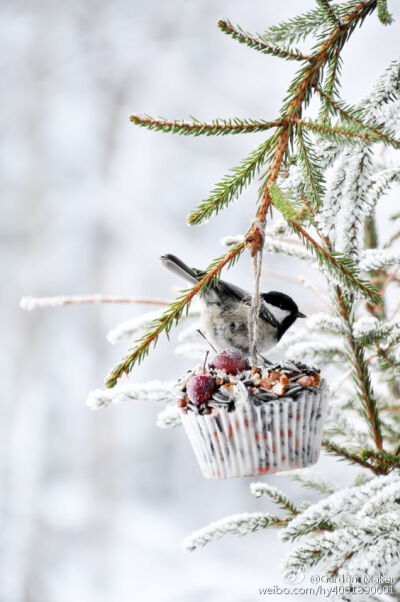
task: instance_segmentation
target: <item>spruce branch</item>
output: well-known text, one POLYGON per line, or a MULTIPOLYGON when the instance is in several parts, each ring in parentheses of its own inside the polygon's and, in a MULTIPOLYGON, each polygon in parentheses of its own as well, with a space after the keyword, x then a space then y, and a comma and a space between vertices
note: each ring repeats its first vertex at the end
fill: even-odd
MULTIPOLYGON (((339 94, 342 60, 340 54, 340 48, 336 47, 333 51, 331 56, 328 61, 326 70, 326 74, 324 78, 323 89, 324 93, 329 97, 337 97, 339 94)), ((319 114, 319 120, 323 123, 329 123, 330 119, 330 107, 326 101, 322 98, 321 106, 319 114)))
POLYGON ((329 1, 330 0, 317 0, 317 2, 332 25, 340 27, 342 25, 341 24, 336 14, 334 9, 331 5, 329 1))
POLYGON ((124 385, 117 386, 111 390, 109 389, 104 390, 98 389, 90 392, 87 399, 86 403, 92 410, 103 408, 113 404, 117 404, 128 401, 150 401, 170 402, 176 400, 173 392, 174 382, 169 382, 152 381, 144 383, 131 383, 124 385))
POLYGON ((283 476, 286 476, 292 480, 299 482, 303 487, 310 489, 315 490, 322 494, 327 495, 334 494, 337 490, 337 486, 330 482, 323 476, 315 473, 308 469, 301 469, 298 471, 293 471, 286 473, 279 473, 283 476))
POLYGON ((281 190, 275 183, 272 183, 269 188, 269 192, 272 200, 273 205, 277 208, 285 219, 289 222, 294 221, 298 219, 298 214, 292 203, 288 200, 281 190))
POLYGON ((167 301, 151 299, 144 299, 129 297, 113 296, 107 295, 95 294, 93 295, 81 295, 44 297, 31 297, 33 296, 22 297, 20 301, 20 306, 22 310, 31 311, 40 308, 58 307, 70 305, 77 305, 116 304, 131 304, 150 305, 163 306, 168 305, 167 301))
POLYGON ((268 496, 272 501, 283 509, 290 513, 291 515, 295 515, 299 514, 300 510, 287 496, 275 487, 274 487, 262 482, 256 483, 251 483, 250 488, 251 492, 255 497, 259 498, 263 496, 268 496))
POLYGON ((213 136, 233 134, 252 133, 263 131, 277 127, 281 124, 281 120, 271 121, 235 118, 227 119, 216 119, 210 122, 205 122, 192 118, 192 121, 173 120, 169 120, 162 118, 156 118, 146 115, 134 114, 130 116, 130 121, 136 125, 152 130, 189 136, 198 136, 202 135, 209 136, 213 136))
POLYGON ((262 143, 246 158, 241 162, 239 166, 230 170, 231 172, 222 179, 215 187, 208 198, 201 203, 196 209, 189 214, 187 220, 190 225, 198 225, 207 220, 214 214, 225 208, 228 204, 238 198, 244 188, 248 186, 255 176, 262 164, 264 164, 267 158, 268 152, 276 139, 275 135, 262 143))
MULTIPOLYGON (((373 519, 369 517, 356 518, 356 526, 343 524, 332 533, 325 533, 309 540, 290 553, 286 562, 286 569, 294 574, 303 573, 325 560, 325 570, 332 575, 336 575, 340 568, 348 568, 355 581, 355 577, 361 578, 366 575, 366 567, 368 567, 368 577, 389 574, 390 567, 397 566, 399 555, 399 535, 398 514, 394 512, 386 512, 373 519)), ((354 600, 354 595, 346 596, 340 600, 354 600)), ((362 600, 367 600, 363 595, 362 600)))
POLYGON ((357 274, 356 266, 352 260, 345 256, 339 253, 329 251, 315 240, 311 236, 301 225, 295 222, 290 222, 294 232, 300 236, 306 246, 306 248, 312 252, 321 266, 326 266, 330 273, 349 290, 357 289, 363 297, 371 300, 374 303, 379 303, 381 299, 378 291, 369 281, 361 279, 357 274))
POLYGON ((211 523, 207 526, 193 533, 183 541, 183 547, 187 550, 192 551, 204 546, 212 541, 220 539, 226 534, 242 536, 255 531, 271 527, 282 527, 287 525, 289 518, 286 517, 282 518, 265 513, 244 513, 230 516, 211 523))
POLYGON ((373 471, 376 474, 385 474, 385 471, 380 468, 373 465, 360 455, 356 453, 352 452, 346 447, 340 445, 329 439, 322 440, 322 446, 325 450, 329 454, 337 456, 348 461, 352 464, 358 464, 373 471))
POLYGON ((400 457, 396 455, 396 451, 394 450, 393 454, 382 451, 379 451, 371 449, 363 449, 359 451, 359 456, 364 460, 371 460, 382 466, 384 468, 388 469, 396 468, 400 468, 400 457))
MULTIPOLYGON (((274 156, 265 183, 260 205, 257 212, 257 220, 265 222, 267 213, 271 203, 271 199, 269 189, 271 184, 276 182, 290 143, 292 138, 293 130, 292 125, 289 121, 300 117, 302 108, 306 106, 311 98, 314 87, 319 80, 322 72, 334 48, 343 44, 349 37, 354 30, 357 24, 362 23, 368 14, 373 11, 376 5, 376 0, 371 0, 360 2, 353 6, 347 14, 341 18, 341 25, 336 27, 327 35, 327 39, 318 46, 311 62, 301 69, 289 88, 287 97, 284 103, 281 114, 286 123, 280 130, 274 156)), ((255 223, 247 236, 248 247, 253 257, 260 250, 262 245, 257 232, 259 226, 255 223)))
POLYGON ((311 142, 300 124, 297 129, 297 147, 299 164, 302 169, 305 187, 305 193, 307 198, 311 203, 314 210, 318 210, 321 204, 321 200, 324 193, 324 180, 317 158, 311 146, 311 142))
POLYGON ((269 195, 273 204, 282 214, 288 222, 292 229, 302 240, 308 250, 314 255, 321 266, 326 266, 333 276, 349 290, 356 288, 363 296, 375 303, 380 303, 380 295, 376 288, 368 281, 362 279, 358 276, 356 266, 352 260, 339 253, 329 251, 319 243, 296 221, 296 213, 292 205, 275 183, 271 183, 269 187, 269 195))
MULTIPOLYGON (((371 187, 368 193, 368 201, 371 208, 375 208, 376 204, 389 189, 392 185, 400 182, 400 169, 397 167, 391 168, 383 169, 376 173, 373 179, 371 187)), ((391 241, 389 241, 383 246, 387 247, 391 245, 391 241)), ((392 219, 394 219, 392 215, 392 219)))
POLYGON ((253 35, 247 32, 243 31, 240 27, 232 25, 228 20, 220 20, 217 25, 225 34, 229 35, 240 43, 244 44, 262 53, 271 55, 290 60, 308 61, 311 57, 306 56, 296 49, 293 50, 271 45, 258 35, 253 35))
POLYGON ((378 362, 383 373, 387 372, 386 377, 390 380, 399 379, 400 371, 400 359, 393 354, 387 349, 386 349, 378 345, 377 352, 378 362))
POLYGON ((283 42, 290 44, 298 41, 302 41, 311 34, 316 34, 320 29, 325 27, 324 11, 319 7, 302 14, 301 14, 281 23, 272 26, 263 34, 262 39, 276 43, 283 42))
POLYGON ((359 135, 370 133, 372 140, 384 142, 396 149, 400 149, 400 141, 394 138, 391 132, 386 132, 381 128, 363 121, 363 111, 346 105, 342 102, 329 96, 318 86, 314 88, 328 104, 332 107, 335 112, 339 113, 342 118, 347 122, 353 123, 358 125, 360 129, 359 135))
POLYGON ((175 403, 168 405, 158 414, 157 419, 157 426, 162 429, 173 428, 181 425, 181 416, 178 408, 175 401, 175 403))
POLYGON ((385 249, 367 249, 362 253, 359 266, 362 271, 374 271, 400 265, 400 250, 396 251, 385 249))
POLYGON ((213 262, 205 274, 194 287, 182 293, 176 300, 172 302, 164 313, 157 319, 152 324, 149 330, 140 338, 136 341, 137 345, 111 372, 107 378, 105 383, 108 388, 114 387, 120 377, 124 374, 129 374, 134 366, 139 363, 146 357, 150 350, 151 345, 155 346, 161 333, 164 332, 168 335, 174 323, 178 323, 184 312, 187 311, 192 300, 197 294, 204 292, 207 287, 219 274, 223 267, 233 265, 244 249, 244 243, 240 243, 221 258, 213 262))
MULTIPOLYGON (((352 367, 354 380, 363 410, 363 414, 365 418, 376 446, 378 450, 383 450, 382 441, 381 422, 377 404, 371 383, 370 372, 363 347, 358 342, 355 337, 350 334, 347 336, 348 352, 348 356, 352 367)), ((349 333, 353 333, 353 321, 351 316, 352 310, 352 303, 346 300, 339 288, 337 287, 336 292, 338 307, 341 316, 348 329, 349 333)))
MULTIPOLYGON (((293 119, 292 122, 297 123, 298 125, 318 132, 323 139, 343 144, 347 138, 347 143, 351 144, 355 144, 361 140, 367 143, 372 144, 378 142, 382 142, 382 136, 375 132, 371 132, 369 129, 364 132, 359 128, 357 129, 349 127, 330 127, 323 123, 293 119)), ((400 148, 400 141, 390 137, 390 143, 393 147, 400 148)), ((385 135, 384 141, 389 143, 385 135)))
POLYGON ((389 12, 387 6, 387 0, 378 0, 377 5, 377 11, 378 17, 382 24, 387 25, 389 25, 393 23, 393 17, 389 12))
POLYGON ((379 475, 369 480, 364 484, 343 489, 340 490, 312 505, 303 512, 292 519, 282 533, 282 539, 285 541, 292 541, 315 530, 324 522, 334 520, 336 524, 349 528, 346 519, 350 514, 355 514, 370 500, 372 496, 395 483, 399 481, 399 476, 398 472, 393 471, 388 475, 379 475), (343 517, 345 520, 343 525, 343 517))
MULTIPOLYGON (((363 317, 353 324, 353 335, 360 346, 368 346, 379 343, 386 340, 391 335, 395 335, 400 336, 400 322, 396 321, 381 321, 373 317, 363 317)), ((392 346, 393 344, 393 338, 392 340, 392 346)))

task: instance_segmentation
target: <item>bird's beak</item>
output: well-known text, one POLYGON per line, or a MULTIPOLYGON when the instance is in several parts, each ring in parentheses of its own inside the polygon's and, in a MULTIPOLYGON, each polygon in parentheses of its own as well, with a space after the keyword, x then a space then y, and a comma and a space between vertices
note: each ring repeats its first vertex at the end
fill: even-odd
POLYGON ((297 318, 307 318, 307 316, 301 312, 298 312, 297 314, 297 318))

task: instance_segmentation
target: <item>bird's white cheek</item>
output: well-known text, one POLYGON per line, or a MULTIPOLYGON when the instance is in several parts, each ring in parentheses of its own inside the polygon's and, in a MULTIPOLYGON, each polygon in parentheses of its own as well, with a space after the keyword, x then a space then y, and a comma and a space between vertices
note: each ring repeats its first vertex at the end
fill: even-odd
POLYGON ((268 303, 265 303, 266 306, 279 323, 280 323, 291 313, 287 310, 285 310, 272 305, 268 303))

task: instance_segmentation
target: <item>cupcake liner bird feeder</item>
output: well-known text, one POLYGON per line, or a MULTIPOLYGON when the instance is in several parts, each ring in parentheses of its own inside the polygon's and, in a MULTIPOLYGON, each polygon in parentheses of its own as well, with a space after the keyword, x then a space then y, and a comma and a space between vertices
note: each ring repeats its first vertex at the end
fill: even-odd
POLYGON ((217 479, 248 476, 256 476, 309 466, 318 461, 321 445, 323 424, 328 400, 328 388, 318 369, 300 362, 288 361, 272 363, 264 359, 251 367, 246 357, 236 349, 227 349, 217 354, 213 361, 198 367, 178 380, 175 391, 182 422, 202 472, 206 478, 217 479))

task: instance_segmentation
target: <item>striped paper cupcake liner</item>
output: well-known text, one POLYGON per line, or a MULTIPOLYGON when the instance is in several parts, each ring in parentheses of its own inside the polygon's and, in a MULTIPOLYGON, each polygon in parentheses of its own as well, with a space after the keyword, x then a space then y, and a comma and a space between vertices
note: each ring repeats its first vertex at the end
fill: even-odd
POLYGON ((233 411, 229 412, 225 409, 219 409, 210 414, 200 414, 190 411, 180 410, 183 424, 203 474, 207 478, 220 479, 247 476, 256 476, 309 466, 317 462, 320 452, 323 427, 328 398, 328 387, 323 379, 318 388, 307 388, 294 399, 282 398, 256 406, 249 400, 242 401, 233 411))

